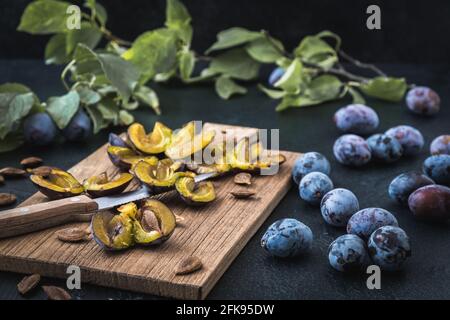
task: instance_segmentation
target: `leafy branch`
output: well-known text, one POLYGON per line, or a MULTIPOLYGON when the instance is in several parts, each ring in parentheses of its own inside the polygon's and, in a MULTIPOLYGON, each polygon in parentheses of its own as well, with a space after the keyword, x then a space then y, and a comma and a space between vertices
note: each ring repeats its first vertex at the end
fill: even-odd
POLYGON ((213 82, 218 95, 224 99, 247 92, 246 84, 258 80, 261 66, 265 64, 276 65, 280 75, 269 88, 260 84, 259 88, 270 97, 280 101, 276 110, 281 111, 291 107, 300 107, 316 105, 350 95, 355 103, 364 103, 364 95, 391 101, 399 101, 404 95, 407 85, 405 79, 389 77, 375 65, 364 63, 352 57, 342 50, 340 36, 328 31, 304 37, 292 52, 288 52, 281 41, 273 37, 266 30, 254 31, 236 27, 219 32, 216 42, 203 54, 196 53, 191 47, 193 32, 190 13, 180 0, 167 0, 165 26, 145 32, 132 41, 120 38, 107 28, 108 16, 106 9, 95 0, 86 0, 81 14, 80 29, 67 28, 69 2, 53 0, 36 0, 27 5, 17 30, 38 35, 52 35, 45 48, 45 60, 47 64, 59 64, 66 65, 61 75, 61 80, 68 93, 60 97, 51 98, 43 104, 30 89, 20 84, 6 84, 0 87, 0 122, 0 152, 21 145, 21 127, 24 117, 37 112, 47 112, 62 130, 80 108, 84 109, 92 120, 95 133, 111 125, 127 125, 135 120, 130 112, 141 106, 151 107, 158 116, 161 112, 158 96, 150 86, 154 82, 166 82, 175 79, 189 85, 201 82, 213 82), (350 72, 342 65, 340 58, 357 67, 373 71, 376 77, 369 78, 350 72), (49 108, 50 103, 55 101, 69 103, 70 111, 63 108, 49 108), (206 62, 206 67, 197 74, 199 61, 206 62))

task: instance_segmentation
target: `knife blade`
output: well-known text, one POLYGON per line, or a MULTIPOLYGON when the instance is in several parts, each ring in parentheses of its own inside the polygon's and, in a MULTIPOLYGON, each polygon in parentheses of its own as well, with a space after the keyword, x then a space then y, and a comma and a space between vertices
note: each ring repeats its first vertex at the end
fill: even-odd
MULTIPOLYGON (((156 195, 158 195, 150 192, 147 187, 143 186, 138 189, 134 191, 127 192, 117 195, 98 198, 94 199, 98 206, 98 211, 107 210, 130 202, 137 201, 156 195)), ((196 176, 193 180, 197 183, 210 179, 218 175, 215 171, 211 173, 208 173, 196 176)))

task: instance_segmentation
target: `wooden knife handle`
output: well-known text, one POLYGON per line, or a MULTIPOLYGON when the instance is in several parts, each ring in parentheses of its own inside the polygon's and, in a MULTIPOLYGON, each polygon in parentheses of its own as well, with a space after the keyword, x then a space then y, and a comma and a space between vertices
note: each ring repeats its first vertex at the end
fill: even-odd
POLYGON ((26 206, 0 212, 0 238, 10 237, 24 234, 71 222, 84 221, 89 221, 90 217, 98 208, 97 202, 86 196, 81 195, 79 196, 26 206))

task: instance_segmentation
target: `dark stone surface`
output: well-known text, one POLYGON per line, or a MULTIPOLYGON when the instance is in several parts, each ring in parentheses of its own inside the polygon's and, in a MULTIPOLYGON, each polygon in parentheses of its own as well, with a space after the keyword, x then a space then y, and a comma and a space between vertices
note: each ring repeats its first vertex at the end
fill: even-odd
MULTIPOLYGON (((425 63, 447 62, 450 50, 450 43, 443 34, 450 29, 450 4, 448 0, 419 1, 405 0, 348 0, 344 1, 328 0, 285 0, 281 1, 267 0, 215 0, 182 0, 185 4, 193 17, 194 35, 193 47, 200 52, 206 50, 215 40, 217 32, 231 27, 239 26, 255 30, 266 29, 285 44, 288 49, 296 47, 302 37, 327 29, 337 33, 343 38, 343 49, 364 61, 371 61, 425 63), (367 7, 373 4, 380 5, 381 11, 382 30, 373 30, 366 29, 367 7)), ((106 7, 109 17, 107 27, 119 36, 129 40, 146 31, 160 27, 164 24, 165 0, 144 1, 140 0, 97 0, 106 7)), ((2 0, 0 4, 0 42, 2 46, 0 58, 39 58, 43 56, 45 45, 50 36, 35 36, 15 31, 19 23, 22 12, 30 0, 2 0)), ((84 0, 70 0, 71 3, 83 4, 84 0)))
MULTIPOLYGON (((331 121, 332 114, 347 101, 278 113, 274 112, 275 102, 269 99, 252 86, 248 95, 227 101, 220 100, 210 86, 181 87, 176 85, 155 87, 161 99, 163 116, 159 119, 174 128, 190 120, 195 119, 264 128, 280 128, 281 149, 297 151, 317 151, 326 155, 332 164, 331 176, 336 186, 351 189, 359 198, 361 207, 382 207, 395 213, 401 225, 412 239, 412 256, 403 272, 382 275, 382 290, 369 291, 366 287, 366 275, 343 275, 328 267, 327 248, 331 241, 345 232, 325 225, 317 208, 309 206, 299 199, 296 187, 292 189, 226 272, 210 294, 209 299, 257 299, 261 298, 286 299, 413 299, 450 298, 450 234, 448 225, 430 225, 414 221, 407 209, 400 207, 389 199, 387 189, 391 180, 402 172, 420 169, 423 160, 427 157, 429 145, 434 137, 450 132, 450 113, 448 84, 450 79, 449 66, 385 65, 384 69, 391 75, 403 75, 412 83, 429 85, 442 96, 442 110, 437 117, 424 118, 411 114, 403 102, 397 104, 370 100, 369 104, 375 108, 381 119, 380 132, 398 124, 409 124, 421 130, 426 140, 426 149, 417 157, 403 159, 396 163, 388 165, 371 164, 361 169, 346 168, 338 164, 332 155, 332 146, 339 133, 331 121), (305 258, 286 260, 275 259, 267 256, 259 246, 260 238, 268 226, 275 221, 287 217, 295 217, 311 227, 315 237, 312 253, 305 258)), ((61 94, 63 89, 59 82, 59 68, 48 67, 37 61, 0 61, 0 82, 15 81, 23 82, 33 88, 43 99, 53 94, 61 94)), ((18 164, 19 159, 29 155, 43 156, 47 164, 68 168, 84 158, 107 140, 107 131, 103 131, 85 144, 62 144, 43 150, 24 148, 0 156, 0 167, 18 164)), ((84 284, 83 289, 73 295, 83 299, 145 299, 154 297, 84 284)), ((0 272, 0 298, 7 299, 21 298, 15 287, 22 275, 0 272)), ((0 192, 15 192, 22 201, 35 191, 28 180, 17 180, 0 187, 0 192)), ((141 110, 136 113, 139 120, 150 126, 157 118, 148 110, 141 110)), ((42 291, 36 290, 29 298, 44 298, 42 291)), ((45 283, 65 284, 62 280, 44 279, 45 283)))

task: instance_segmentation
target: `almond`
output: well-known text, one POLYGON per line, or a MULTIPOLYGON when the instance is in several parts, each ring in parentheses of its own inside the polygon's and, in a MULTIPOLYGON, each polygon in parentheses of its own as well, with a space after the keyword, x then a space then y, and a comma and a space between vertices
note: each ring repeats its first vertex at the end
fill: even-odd
POLYGON ((241 190, 239 191, 234 191, 230 193, 236 198, 239 199, 246 199, 254 196, 256 193, 255 191, 245 190, 241 190))
POLYGON ((43 163, 43 160, 41 158, 37 157, 29 157, 24 159, 19 163, 21 164, 23 168, 27 169, 28 168, 35 168, 39 166, 43 163))
POLYGON ((72 298, 70 294, 65 290, 59 287, 53 286, 42 286, 42 288, 46 294, 49 300, 71 300, 72 298))
POLYGON ((17 168, 11 167, 7 167, 0 170, 0 175, 7 179, 10 178, 19 178, 24 177, 27 173, 25 170, 17 168))
POLYGON ((249 173, 238 173, 234 178, 234 180, 235 184, 242 185, 251 185, 252 183, 251 184, 252 175, 249 173))
POLYGON ((175 274, 178 275, 183 275, 190 274, 199 270, 203 267, 203 265, 201 261, 198 257, 194 256, 192 256, 182 260, 175 270, 175 274))
POLYGON ((11 204, 15 203, 17 198, 16 197, 14 194, 4 193, 0 193, 0 206, 7 206, 11 204))
POLYGON ((37 286, 41 279, 41 276, 38 274, 34 274, 32 275, 24 277, 19 283, 18 282, 17 288, 20 294, 25 295, 37 286))
POLYGON ((56 233, 57 239, 63 242, 69 242, 71 243, 84 241, 88 240, 88 238, 89 232, 85 229, 75 227, 73 228, 68 228, 60 230, 59 229, 56 233))

